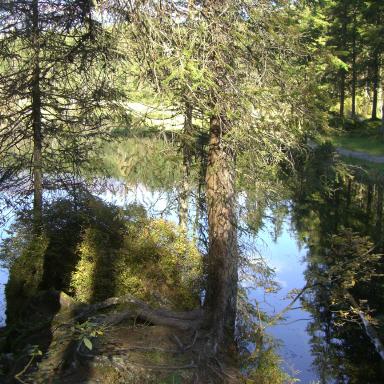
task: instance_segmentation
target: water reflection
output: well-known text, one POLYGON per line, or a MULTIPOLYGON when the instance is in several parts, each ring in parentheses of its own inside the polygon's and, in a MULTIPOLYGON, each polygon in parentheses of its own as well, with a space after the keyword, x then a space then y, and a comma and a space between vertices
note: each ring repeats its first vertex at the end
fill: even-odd
POLYGON ((312 318, 307 327, 313 360, 312 366, 316 369, 320 384, 335 383, 381 383, 384 376, 383 363, 366 333, 358 317, 351 315, 351 303, 348 297, 352 296, 356 302, 362 300, 367 304, 361 304, 364 310, 374 309, 372 323, 376 320, 380 323, 384 306, 384 298, 382 294, 383 279, 373 275, 383 273, 383 264, 380 255, 373 261, 374 255, 383 252, 383 233, 382 229, 383 197, 382 180, 378 176, 365 174, 359 170, 346 170, 344 165, 337 159, 332 151, 321 149, 313 155, 294 182, 292 220, 301 240, 308 244, 308 252, 305 258, 306 269, 304 273, 306 280, 312 287, 306 294, 302 302, 304 306, 311 314, 312 318))
MULTIPOLYGON (((265 258, 267 263, 275 269, 276 278, 281 288, 278 292, 265 295, 263 289, 255 290, 250 293, 250 300, 255 299, 261 304, 261 308, 272 316, 276 315, 286 308, 292 300, 289 296, 289 292, 293 289, 305 287, 306 281, 304 275, 306 264, 302 261, 307 252, 306 247, 301 246, 297 240, 296 234, 291 228, 290 216, 288 215, 282 224, 280 235, 276 238, 273 229, 273 224, 270 220, 259 233, 255 241, 257 247, 265 258)), ((310 348, 310 339, 306 329, 311 316, 308 312, 302 309, 299 302, 292 309, 284 315, 284 320, 280 319, 276 325, 267 328, 267 332, 282 342, 279 351, 284 360, 284 368, 289 372, 297 372, 296 376, 305 383, 309 383, 317 377, 311 365, 312 359, 310 348)))
MULTIPOLYGON (((335 262, 324 258, 331 248, 329 239, 347 227, 362 236, 368 236, 377 246, 378 252, 383 250, 383 187, 379 181, 365 179, 362 174, 349 175, 340 165, 332 153, 325 151, 314 155, 298 174, 278 181, 285 191, 271 199, 266 197, 267 192, 261 188, 246 189, 239 195, 240 231, 239 242, 246 256, 254 255, 255 250, 262 255, 269 266, 275 269, 275 277, 281 288, 278 292, 265 293, 265 287, 249 286, 249 282, 244 280, 241 285, 248 286, 248 299, 255 302, 272 317, 281 312, 291 301, 289 294, 292 289, 299 289, 322 278, 326 272, 334 267, 335 262)), ((381 383, 383 375, 382 363, 359 322, 346 322, 339 327, 336 311, 345 307, 349 303, 332 304, 333 297, 332 286, 317 285, 307 292, 277 324, 267 328, 267 332, 281 341, 279 352, 284 360, 284 369, 291 374, 295 372, 302 383, 318 382, 322 384, 340 383, 381 383)), ((145 183, 129 183, 116 179, 108 179, 105 189, 99 194, 104 200, 122 206, 132 203, 142 204, 151 216, 165 218, 178 224, 178 191, 173 182, 166 188, 147 187, 145 183)), ((356 284, 351 291, 356 298, 368 300, 370 307, 376 309, 375 318, 380 319, 384 301, 382 280, 378 279, 356 284)), ((205 232, 204 209, 195 201, 201 201, 201 188, 195 188, 191 193, 189 212, 190 226, 190 236, 201 239, 205 232)), ((7 270, 0 270, 0 284, 7 279, 7 270)), ((0 295, 0 302, 4 307, 4 298, 0 295)))

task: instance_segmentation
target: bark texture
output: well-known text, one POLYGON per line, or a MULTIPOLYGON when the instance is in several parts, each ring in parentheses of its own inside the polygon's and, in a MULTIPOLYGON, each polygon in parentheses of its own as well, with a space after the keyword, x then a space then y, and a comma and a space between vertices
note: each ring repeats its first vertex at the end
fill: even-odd
POLYGON ((340 105, 339 114, 341 118, 344 118, 345 100, 345 71, 342 69, 340 72, 340 101, 339 99, 340 105))
POLYGON ((351 92, 352 102, 352 106, 351 115, 353 119, 356 117, 356 85, 357 81, 356 60, 356 55, 357 57, 356 50, 356 15, 354 15, 353 20, 353 25, 352 46, 352 87, 351 92))
POLYGON ((209 314, 209 319, 213 332, 215 347, 233 338, 236 317, 238 270, 238 251, 236 227, 234 169, 234 153, 221 141, 226 129, 224 120, 217 116, 213 116, 210 121, 210 133, 208 159, 206 178, 206 187, 208 211, 209 252, 207 258, 207 288, 205 306, 209 314))

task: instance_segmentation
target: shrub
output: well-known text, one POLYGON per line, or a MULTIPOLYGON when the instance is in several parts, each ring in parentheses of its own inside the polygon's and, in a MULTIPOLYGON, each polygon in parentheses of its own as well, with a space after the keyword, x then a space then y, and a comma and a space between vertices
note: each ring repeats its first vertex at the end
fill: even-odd
POLYGON ((4 242, 0 256, 10 265, 10 278, 6 288, 8 306, 7 315, 9 319, 18 317, 21 310, 38 291, 52 288, 71 294, 81 301, 99 301, 111 296, 119 296, 129 293, 157 305, 161 299, 176 308, 190 308, 198 305, 201 273, 201 256, 196 248, 176 226, 163 220, 153 220, 147 217, 146 211, 142 206, 132 205, 125 209, 110 205, 88 194, 74 201, 69 199, 59 199, 47 206, 44 213, 44 235, 35 239, 31 234, 30 215, 27 211, 21 214, 13 229, 13 235, 4 242))
POLYGON ((143 216, 128 216, 126 221, 120 247, 111 247, 108 235, 95 228, 87 228, 78 249, 79 261, 72 277, 71 285, 73 293, 78 300, 90 302, 104 299, 110 296, 118 296, 130 293, 139 298, 155 304, 162 300, 168 301, 173 307, 182 308, 190 308, 196 306, 198 302, 201 273, 201 256, 197 249, 176 226, 164 220, 153 220, 143 216))

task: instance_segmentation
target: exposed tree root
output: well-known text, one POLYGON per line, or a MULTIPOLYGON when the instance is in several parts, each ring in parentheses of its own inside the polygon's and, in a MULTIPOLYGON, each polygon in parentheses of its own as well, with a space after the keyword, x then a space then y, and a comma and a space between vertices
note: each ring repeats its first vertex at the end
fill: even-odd
POLYGON ((240 375, 232 358, 223 349, 218 353, 212 350, 213 340, 213 333, 204 327, 205 312, 200 309, 182 312, 162 308, 156 309, 130 295, 119 297, 113 297, 98 303, 87 305, 77 303, 68 299, 66 305, 61 305, 61 311, 57 313, 51 325, 52 339, 49 349, 37 366, 22 373, 27 383, 42 384, 57 380, 67 384, 79 383, 90 374, 100 377, 105 373, 121 376, 129 382, 147 382, 145 377, 157 378, 165 378, 177 371, 177 375, 181 375, 189 384, 202 382, 221 383, 235 383, 240 375), (87 335, 91 340, 91 348, 85 346, 82 336, 75 324, 88 321, 100 325, 104 334, 95 337, 87 335), (123 324, 127 320, 133 320, 133 324, 123 324), (143 327, 143 321, 152 326, 143 327), (136 319, 140 319, 140 324, 136 324, 136 319), (135 381, 128 381, 133 377, 135 381))
POLYGON ((70 319, 70 323, 60 323, 57 328, 61 326, 68 325, 74 321, 88 318, 98 312, 122 304, 125 308, 117 312, 105 315, 100 315, 96 316, 95 321, 107 325, 115 325, 130 318, 139 318, 152 324, 157 325, 161 325, 173 327, 183 330, 195 330, 199 328, 203 322, 204 313, 202 309, 197 309, 190 311, 180 312, 162 308, 156 309, 152 308, 144 302, 128 294, 121 297, 115 297, 109 298, 101 302, 85 306, 80 307, 76 314, 70 319))
POLYGON ((196 329, 202 324, 203 318, 203 311, 199 309, 185 312, 179 312, 161 308, 157 309, 152 308, 144 302, 130 295, 126 295, 121 297, 110 298, 100 303, 94 304, 85 309, 85 313, 88 317, 90 313, 113 306, 120 305, 128 305, 128 309, 125 309, 119 312, 99 317, 98 320, 107 325, 115 325, 129 318, 139 318, 155 325, 163 325, 173 327, 184 330, 196 329))

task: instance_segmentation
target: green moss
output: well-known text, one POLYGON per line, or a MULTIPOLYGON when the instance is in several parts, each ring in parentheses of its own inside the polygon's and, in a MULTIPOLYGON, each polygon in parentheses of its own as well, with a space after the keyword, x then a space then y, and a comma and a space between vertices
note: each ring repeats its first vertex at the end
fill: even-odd
POLYGON ((129 217, 121 234, 121 244, 117 247, 111 246, 108 236, 104 233, 94 228, 85 229, 82 240, 78 247, 79 260, 71 281, 72 292, 79 301, 98 301, 111 296, 118 296, 130 293, 153 304, 157 304, 160 297, 166 299, 177 308, 189 308, 197 305, 199 286, 199 280, 201 276, 201 256, 196 248, 176 226, 163 220, 152 220, 145 217, 129 217))

